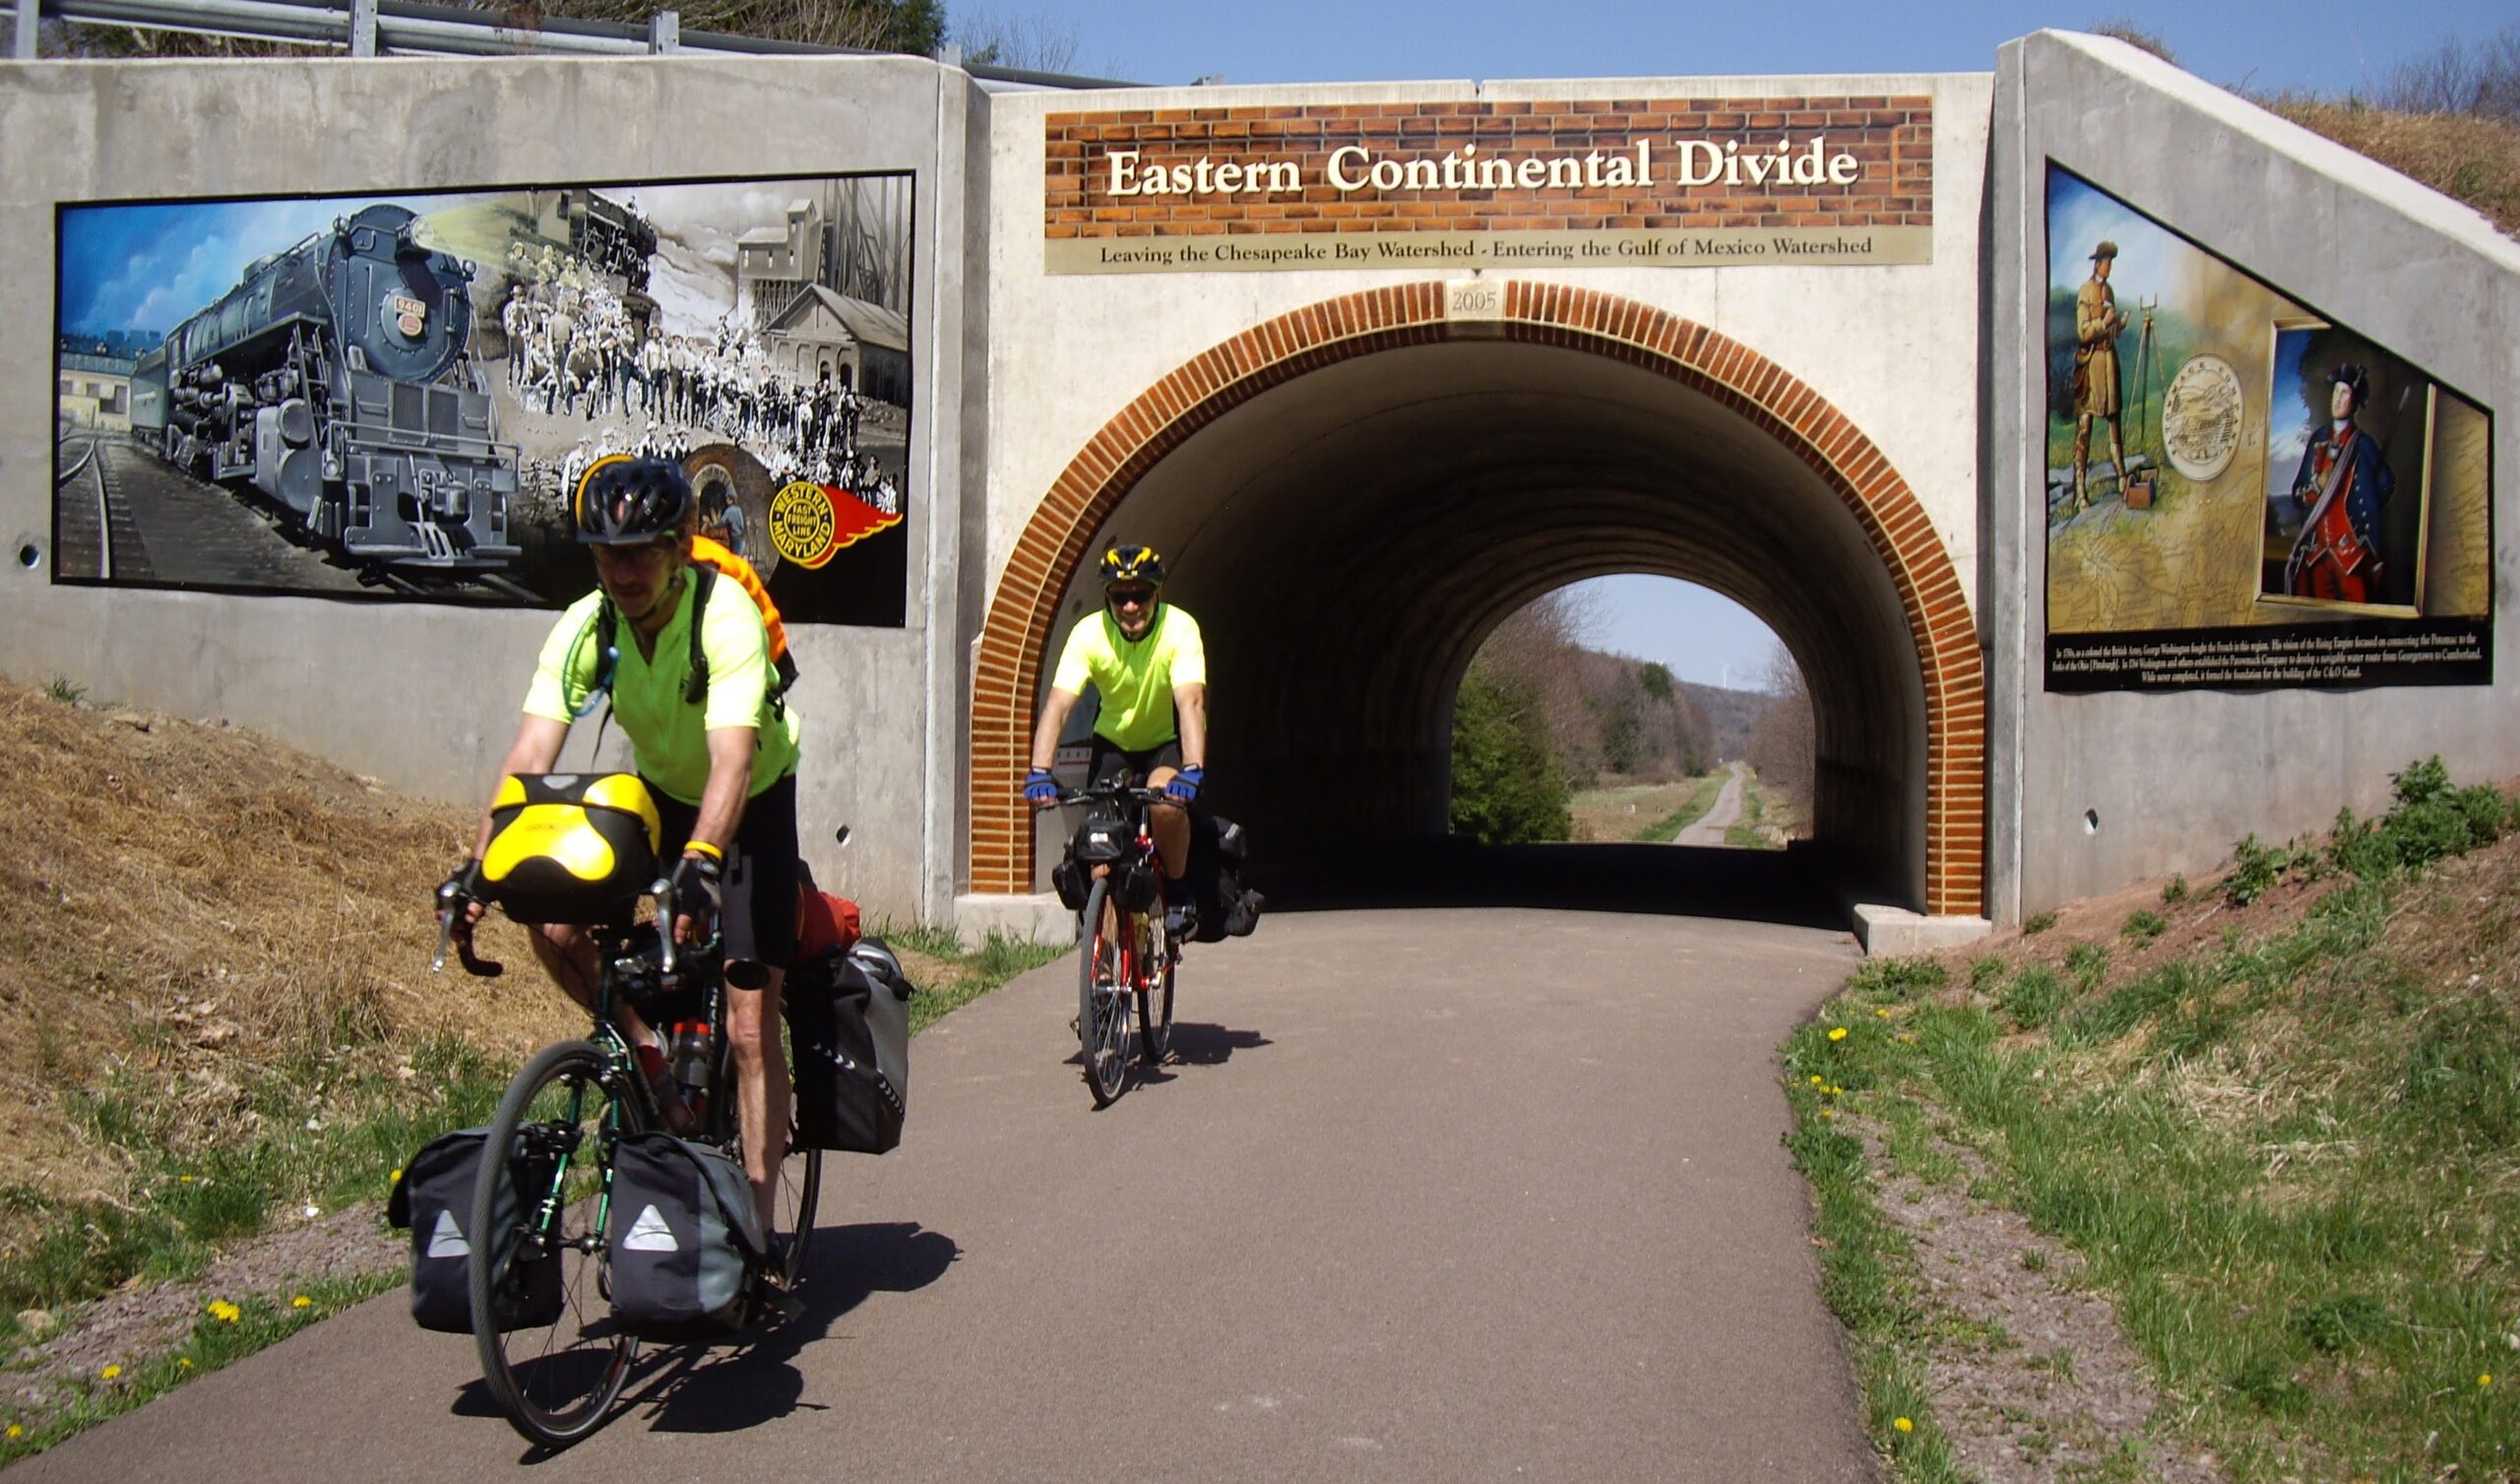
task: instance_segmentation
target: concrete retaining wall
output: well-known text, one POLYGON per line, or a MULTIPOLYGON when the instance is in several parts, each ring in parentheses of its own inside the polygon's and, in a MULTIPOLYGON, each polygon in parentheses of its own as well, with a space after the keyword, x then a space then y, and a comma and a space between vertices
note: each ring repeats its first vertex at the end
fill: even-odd
POLYGON ((2520 649, 2507 616, 2493 635, 2494 686, 2072 695, 2045 691, 2044 427, 2045 163, 2051 158, 2169 227, 2413 362, 2494 412, 2494 592, 2507 599, 2520 567, 2510 475, 2520 457, 2520 248, 2474 212, 2125 44, 2045 31, 2002 48, 1995 88, 1990 275, 1987 544, 1981 581, 1991 655, 1990 912, 2001 921, 2152 874, 2211 870, 2246 831, 2273 839, 2327 827, 2341 801, 2366 812, 2385 804, 2388 773, 2437 752, 2462 782, 2520 775, 2511 695, 2520 649))
POLYGON ((49 578, 54 208, 98 200, 285 195, 909 171, 916 175, 908 627, 898 630, 801 625, 792 640, 804 676, 795 696, 806 726, 799 826, 817 872, 878 912, 935 918, 948 910, 959 843, 960 789, 933 783, 958 774, 962 515, 964 362, 976 343, 965 320, 964 234, 973 217, 962 144, 980 104, 968 77, 913 58, 644 58, 0 65, 0 259, 17 266, 0 287, 0 534, 13 558, 0 573, 0 670, 29 683, 68 675, 102 699, 257 727, 420 795, 480 799, 506 747, 549 612, 53 586, 49 578), (845 856, 830 843, 840 823, 854 830, 845 856))

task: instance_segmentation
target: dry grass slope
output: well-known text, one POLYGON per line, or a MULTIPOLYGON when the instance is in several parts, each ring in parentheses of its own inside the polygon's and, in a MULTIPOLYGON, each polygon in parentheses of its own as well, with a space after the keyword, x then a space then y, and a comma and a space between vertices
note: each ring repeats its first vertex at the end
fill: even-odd
POLYGON ((2394 112, 2354 102, 2277 96, 2260 100, 2263 105, 2293 121, 2480 211, 2507 234, 2520 237, 2520 123, 2467 115, 2394 112))
MULTIPOLYGON (((340 1071, 393 1071, 405 1048, 429 1032, 450 1031, 509 1061, 572 1028, 558 998, 515 975, 493 982, 428 974, 430 890, 469 841, 471 811, 415 802, 251 733, 172 719, 76 708, 25 687, 0 681, 0 753, 9 758, 0 824, 29 855, 0 934, 0 1003, 16 1032, 0 1038, 0 1124, 18 1133, 0 1145, 0 1185, 32 1187, 53 1200, 124 1202, 139 1171, 82 1109, 102 1092, 145 1124, 149 1143, 197 1151, 251 1137, 260 1119, 246 1083, 276 1061, 312 1059, 340 1071)), ((518 931, 502 922, 484 939, 493 957, 526 958, 518 931)))

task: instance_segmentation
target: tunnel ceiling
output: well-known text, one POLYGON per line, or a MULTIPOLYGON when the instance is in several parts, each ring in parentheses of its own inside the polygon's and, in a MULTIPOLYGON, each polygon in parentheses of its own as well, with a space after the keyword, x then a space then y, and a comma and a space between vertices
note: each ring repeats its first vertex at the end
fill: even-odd
MULTIPOLYGON (((1218 804, 1254 821, 1257 837, 1295 849, 1332 837, 1440 834, 1446 797, 1451 701, 1461 673, 1487 631, 1530 599, 1574 580, 1626 571, 1670 576, 1712 587, 1760 615, 1792 650, 1814 695, 1821 760, 1820 832, 1911 886, 1922 860, 1917 830, 1924 734, 1916 647, 1890 577, 1838 494, 1790 451, 1742 417, 1671 379, 1593 353, 1499 340, 1447 341, 1363 354, 1297 377, 1226 413, 1165 458, 1125 496, 1089 550, 1115 538, 1148 542, 1166 554, 1175 574, 1169 595, 1200 618, 1211 660, 1218 804)), ((1089 563, 1062 603, 1052 642, 1097 598, 1089 563)))

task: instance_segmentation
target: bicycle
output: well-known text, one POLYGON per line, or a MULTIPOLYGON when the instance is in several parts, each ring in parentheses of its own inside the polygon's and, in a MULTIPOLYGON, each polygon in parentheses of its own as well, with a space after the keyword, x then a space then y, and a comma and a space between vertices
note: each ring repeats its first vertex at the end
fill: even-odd
POLYGON ((1146 805, 1169 801, 1162 792, 1111 781, 1058 793, 1057 803, 1089 805, 1089 817, 1079 826, 1070 845, 1071 858, 1092 872, 1093 882, 1079 914, 1080 1011, 1077 1021, 1086 1081, 1098 1108, 1109 1106, 1125 1088, 1129 1059, 1131 1002, 1133 998, 1141 1064, 1160 1066, 1168 1048, 1180 943, 1166 931, 1162 897, 1163 871, 1146 814, 1146 805))
MULTIPOLYGON (((625 1384, 641 1342, 610 1320, 607 1236, 614 1152, 621 1139, 667 1127, 663 1110, 614 1012, 619 1004, 637 1005, 658 1025, 698 1020, 709 1027, 710 1057, 688 1091, 699 1122, 686 1137, 721 1146, 741 1164, 720 944, 683 951, 657 924, 674 922, 676 906, 670 883, 660 878, 630 903, 654 897, 655 918, 590 925, 600 967, 589 1037, 547 1046, 528 1062, 507 1088, 487 1130, 469 1229, 472 1317, 486 1387, 516 1430, 531 1443, 557 1449, 581 1440, 602 1423, 625 1384), (553 1252, 559 1255, 562 1301, 557 1319, 544 1328, 502 1329, 500 1319, 524 1306, 526 1274, 553 1252), (532 1171, 533 1189, 519 1189, 518 1171, 532 1171)), ((811 1239, 821 1181, 821 1149, 796 1147, 792 1135, 779 1177, 771 1236, 774 1258, 755 1273, 756 1306, 793 1313, 793 1291, 811 1239)), ((478 958, 454 924, 472 898, 451 882, 437 894, 441 935, 437 968, 452 939, 468 973, 496 977, 504 965, 478 958)))

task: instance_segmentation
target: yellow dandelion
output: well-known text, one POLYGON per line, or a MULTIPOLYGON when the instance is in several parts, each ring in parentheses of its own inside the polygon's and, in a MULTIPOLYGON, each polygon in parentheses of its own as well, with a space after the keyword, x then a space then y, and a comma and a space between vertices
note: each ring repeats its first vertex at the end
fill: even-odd
POLYGON ((1825 1120, 1833 1120, 1836 1115, 1834 1110, 1823 1109, 1820 1113, 1820 1117, 1825 1120))
POLYGON ((180 1369, 188 1370, 194 1368, 194 1363, 192 1359, 188 1357, 179 1357, 178 1364, 180 1369))
POLYGON ((1824 1084, 1825 1079, 1818 1075, 1813 1075, 1809 1080, 1811 1083, 1816 1086, 1824 1084))
POLYGON ((189 1184, 194 1182, 195 1176, 191 1174, 187 1173, 178 1176, 178 1182, 182 1184, 189 1184))
POLYGON ((1842 1040, 1849 1034, 1845 1026, 1833 1026, 1828 1033, 1828 1039, 1834 1042, 1842 1040))
POLYGON ((1894 1419, 1893 1426, 1895 1430, 1903 1434, 1912 1432, 1914 1428, 1914 1423, 1909 1417, 1901 1416, 1894 1419))
POLYGON ((2477 1383, 2480 1388, 2489 1387, 2494 1379, 2490 1373, 2479 1375, 2477 1383))
POLYGON ((118 1364, 109 1364, 102 1368, 101 1375, 102 1379, 109 1381, 115 1380, 121 1376, 123 1368, 118 1364))
POLYGON ((1875 1014, 1877 1018, 1884 1019, 1890 1018, 1890 1012, 1886 1009, 1876 1009, 1875 1014))
POLYGON ((6 1430, 6 1437, 10 1440, 16 1440, 22 1438, 24 1434, 24 1428, 21 1424, 11 1423, 6 1430))
POLYGON ((400 1167, 397 1167, 390 1172, 389 1178, 389 1182, 400 1182, 405 1171, 400 1167))
POLYGON ((293 1297, 290 1304, 293 1309, 305 1309, 311 1307, 313 1302, 309 1296, 301 1294, 293 1297))
POLYGON ((214 1300, 206 1307, 211 1317, 221 1322, 233 1324, 241 1318, 241 1309, 235 1304, 225 1300, 214 1300))

